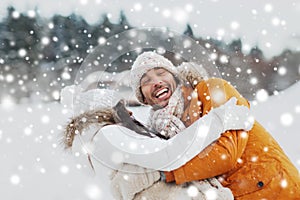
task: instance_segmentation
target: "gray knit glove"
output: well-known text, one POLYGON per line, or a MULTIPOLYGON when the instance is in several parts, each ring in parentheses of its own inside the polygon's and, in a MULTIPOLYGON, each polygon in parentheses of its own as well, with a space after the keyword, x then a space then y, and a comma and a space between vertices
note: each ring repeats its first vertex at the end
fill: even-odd
POLYGON ((150 119, 150 124, 153 129, 159 132, 167 138, 171 138, 172 137, 181 131, 186 128, 182 121, 180 119, 173 115, 168 113, 166 109, 165 108, 154 111, 150 119))
POLYGON ((155 183, 156 182, 160 180, 160 173, 157 171, 149 172, 145 172, 148 170, 144 168, 134 165, 127 164, 123 164, 122 168, 114 173, 111 177, 111 187, 112 193, 115 199, 118 200, 132 200, 136 194, 149 187, 155 183))

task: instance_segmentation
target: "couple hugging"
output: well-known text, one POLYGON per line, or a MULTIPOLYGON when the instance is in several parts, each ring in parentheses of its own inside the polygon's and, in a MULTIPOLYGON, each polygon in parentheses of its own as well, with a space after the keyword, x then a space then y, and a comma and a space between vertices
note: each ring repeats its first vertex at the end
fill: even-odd
MULTIPOLYGON (((148 126, 144 126, 133 118, 129 110, 125 110, 125 115, 121 115, 116 106, 120 102, 113 91, 103 91, 103 89, 96 89, 82 94, 82 99, 87 94, 93 92, 93 98, 98 95, 96 110, 87 110, 74 117, 65 130, 65 145, 71 148, 76 130, 82 131, 95 122, 103 126, 107 125, 118 124, 153 139, 159 136, 159 141, 173 141, 167 144, 185 144, 181 140, 192 131, 197 131, 196 136, 205 137, 205 145, 200 148, 196 141, 185 148, 188 150, 174 162, 166 167, 154 164, 164 162, 157 160, 151 160, 145 153, 139 163, 136 158, 133 162, 129 159, 111 173, 111 183, 112 193, 115 199, 300 199, 300 177, 298 171, 285 154, 278 144, 272 137, 257 121, 250 119, 249 112, 250 104, 235 88, 223 79, 210 77, 202 66, 191 63, 183 63, 176 68, 170 60, 154 52, 148 51, 139 55, 133 64, 130 74, 131 85, 138 101, 143 104, 151 106, 148 126), (209 124, 206 128, 195 127, 196 123, 209 124), (136 124, 131 126, 127 116, 136 124), (111 109, 107 108, 107 104, 115 106, 111 109), (90 123, 82 123, 83 118, 90 123)), ((107 129, 103 132, 110 132, 121 133, 123 129, 107 129)), ((169 145, 168 152, 176 151, 177 146, 169 145)), ((123 103, 123 111, 125 107, 123 103)))

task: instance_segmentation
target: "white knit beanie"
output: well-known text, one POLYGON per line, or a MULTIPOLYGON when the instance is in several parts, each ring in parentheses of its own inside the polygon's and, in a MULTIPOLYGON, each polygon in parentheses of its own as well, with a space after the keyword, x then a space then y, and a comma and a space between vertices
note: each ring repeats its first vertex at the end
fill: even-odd
POLYGON ((98 109, 106 108, 110 108, 116 105, 122 98, 116 91, 108 89, 97 89, 99 88, 89 90, 84 92, 75 94, 76 87, 77 86, 73 85, 71 86, 67 86, 63 88, 60 95, 61 97, 61 104, 68 108, 73 112, 73 116, 77 116, 85 112, 92 111, 98 109))
POLYGON ((139 102, 144 103, 143 101, 143 97, 140 88, 140 83, 141 79, 145 73, 154 68, 164 68, 175 76, 177 75, 177 70, 175 66, 173 65, 171 61, 164 57, 154 52, 150 51, 149 52, 145 52, 139 55, 136 59, 132 66, 130 76, 131 86, 139 102))

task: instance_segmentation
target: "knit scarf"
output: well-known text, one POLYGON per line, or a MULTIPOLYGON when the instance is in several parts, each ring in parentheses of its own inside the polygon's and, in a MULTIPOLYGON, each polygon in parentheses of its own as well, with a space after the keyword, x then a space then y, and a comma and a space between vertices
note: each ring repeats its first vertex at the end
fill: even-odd
POLYGON ((175 90, 169 100, 168 105, 163 108, 159 109, 151 109, 149 123, 152 129, 153 129, 159 132, 167 138, 171 138, 172 137, 181 131, 186 128, 184 124, 181 120, 184 110, 184 100, 183 95, 180 84, 175 90))

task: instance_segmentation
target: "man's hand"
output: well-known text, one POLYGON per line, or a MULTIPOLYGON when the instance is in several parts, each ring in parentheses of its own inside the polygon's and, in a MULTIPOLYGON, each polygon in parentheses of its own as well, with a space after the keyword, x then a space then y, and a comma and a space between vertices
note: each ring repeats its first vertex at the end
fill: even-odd
POLYGON ((123 167, 119 170, 114 173, 111 177, 111 187, 112 193, 115 199, 120 200, 132 200, 136 194, 145 189, 149 187, 160 179, 160 173, 157 171, 149 172, 145 172, 148 171, 144 168, 134 165, 127 164, 123 164, 123 167))
POLYGON ((168 111, 165 107, 154 112, 150 119, 151 125, 151 127, 155 130, 159 132, 167 138, 169 139, 170 138, 174 136, 186 128, 182 121, 178 118, 172 114, 168 113, 168 111))

